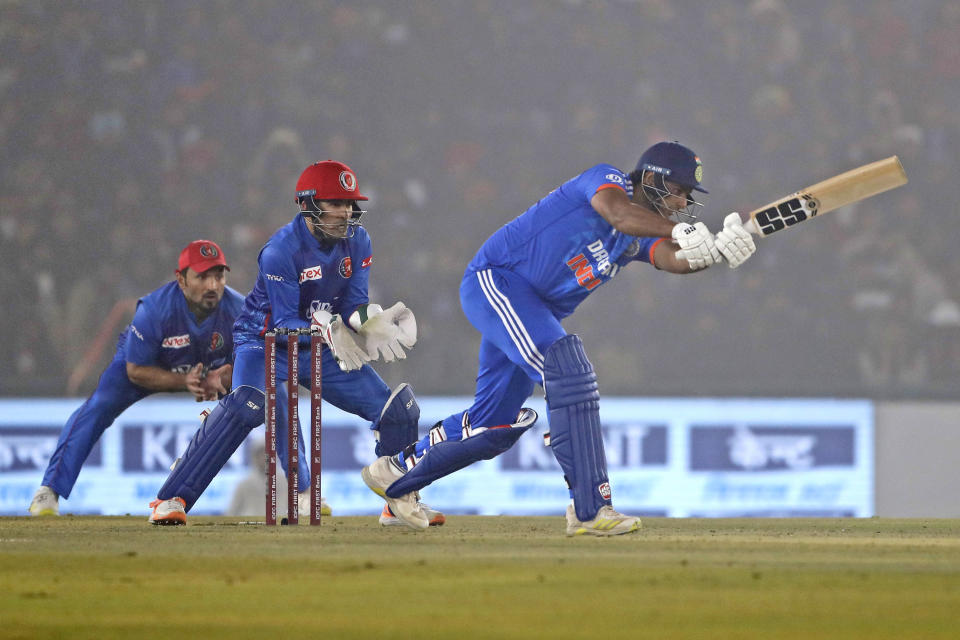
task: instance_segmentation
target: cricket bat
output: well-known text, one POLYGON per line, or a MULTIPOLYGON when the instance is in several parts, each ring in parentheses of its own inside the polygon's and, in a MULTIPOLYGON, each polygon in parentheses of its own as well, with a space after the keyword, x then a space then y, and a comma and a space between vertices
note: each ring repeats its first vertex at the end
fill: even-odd
POLYGON ((894 155, 885 159, 864 165, 812 185, 751 212, 743 226, 749 232, 764 237, 812 218, 900 186, 907 182, 907 177, 898 157, 894 155))

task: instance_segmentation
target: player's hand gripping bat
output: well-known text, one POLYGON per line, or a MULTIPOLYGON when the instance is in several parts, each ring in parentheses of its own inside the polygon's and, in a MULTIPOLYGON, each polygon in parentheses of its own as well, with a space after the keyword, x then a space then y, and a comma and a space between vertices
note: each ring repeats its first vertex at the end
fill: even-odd
POLYGON ((812 185, 751 212, 743 227, 752 233, 764 237, 785 228, 791 227, 806 220, 900 186, 907 182, 907 177, 897 155, 856 168, 812 185))

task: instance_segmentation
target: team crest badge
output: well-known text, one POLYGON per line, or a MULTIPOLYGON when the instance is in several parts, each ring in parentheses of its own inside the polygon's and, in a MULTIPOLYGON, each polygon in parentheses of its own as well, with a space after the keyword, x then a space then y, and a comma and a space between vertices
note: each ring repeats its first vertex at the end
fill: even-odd
POLYGON ((610 485, 607 481, 603 483, 598 486, 599 493, 604 500, 610 500, 612 493, 610 485))
POLYGON ((344 189, 348 191, 352 191, 356 190, 357 184, 356 178, 352 172, 348 171, 342 171, 339 176, 339 181, 341 185, 344 189))
POLYGON ((694 173, 694 176, 698 183, 702 181, 703 176, 703 172, 702 165, 700 162, 699 158, 697 158, 697 166, 694 173))
POLYGON ((218 332, 213 332, 211 339, 210 347, 211 351, 215 351, 222 348, 224 345, 224 340, 223 335, 218 332))
POLYGON ((217 258, 219 254, 218 250, 213 245, 209 244, 202 244, 199 250, 200 254, 205 258, 210 259, 217 258))
POLYGON ((352 275, 352 261, 349 256, 342 259, 339 265, 339 274, 344 278, 350 278, 352 275))

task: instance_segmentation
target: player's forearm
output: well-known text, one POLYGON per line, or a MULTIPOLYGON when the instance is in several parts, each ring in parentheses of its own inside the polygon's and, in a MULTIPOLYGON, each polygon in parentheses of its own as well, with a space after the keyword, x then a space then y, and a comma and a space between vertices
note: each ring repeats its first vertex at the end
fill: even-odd
POLYGON ((616 229, 622 233, 636 237, 670 237, 675 223, 654 212, 630 201, 620 189, 605 189, 596 193, 591 200, 591 206, 616 229))
POLYGON ((681 274, 691 273, 694 271, 690 266, 688 261, 677 256, 677 248, 670 240, 666 240, 657 244, 653 256, 653 263, 659 269, 667 272, 681 274))
POLYGON ((638 205, 631 204, 629 208, 619 212, 611 223, 615 228, 622 233, 636 237, 671 237, 672 230, 676 223, 665 218, 655 213, 650 212, 638 205))
POLYGON ((186 374, 179 373, 152 366, 137 365, 127 362, 126 367, 128 379, 133 383, 141 387, 154 391, 187 391, 186 374))

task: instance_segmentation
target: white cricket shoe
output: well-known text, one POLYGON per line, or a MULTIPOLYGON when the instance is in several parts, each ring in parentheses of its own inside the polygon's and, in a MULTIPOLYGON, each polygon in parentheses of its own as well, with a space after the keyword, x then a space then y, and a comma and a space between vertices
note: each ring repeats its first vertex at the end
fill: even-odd
POLYGON ((45 486, 40 486, 35 493, 29 508, 29 513, 33 516, 55 516, 59 515, 58 495, 49 487, 45 486))
POLYGON ((153 510, 148 520, 151 524, 158 525, 186 525, 186 520, 185 501, 178 497, 165 500, 157 499, 150 503, 153 510))
MULTIPOLYGON (((428 520, 430 526, 442 526, 446 522, 445 515, 441 512, 432 508, 427 504, 420 502, 420 506, 428 520)), ((384 527, 397 526, 406 526, 393 513, 390 509, 389 505, 385 504, 379 518, 379 524, 384 527)), ((419 492, 414 492, 419 503, 420 499, 419 492)))
POLYGON ((568 505, 566 512, 567 527, 566 532, 568 536, 585 535, 608 536, 624 534, 638 531, 642 526, 640 518, 624 515, 614 510, 612 506, 606 504, 600 508, 595 518, 587 522, 578 521, 573 502, 568 505))
POLYGON ((383 456, 361 470, 361 475, 366 485, 378 495, 384 498, 392 514, 408 527, 418 530, 428 529, 429 521, 416 497, 416 492, 411 492, 398 498, 391 498, 386 495, 386 490, 395 481, 404 475, 405 471, 400 469, 393 460, 393 456, 383 456))
MULTIPOLYGON (((309 518, 311 514, 311 491, 305 491, 298 494, 298 513, 300 518, 309 518)), ((321 503, 320 516, 332 516, 332 509, 323 496, 321 496, 321 503)))

